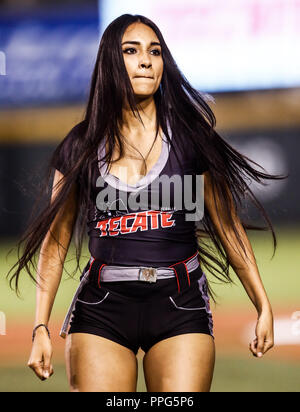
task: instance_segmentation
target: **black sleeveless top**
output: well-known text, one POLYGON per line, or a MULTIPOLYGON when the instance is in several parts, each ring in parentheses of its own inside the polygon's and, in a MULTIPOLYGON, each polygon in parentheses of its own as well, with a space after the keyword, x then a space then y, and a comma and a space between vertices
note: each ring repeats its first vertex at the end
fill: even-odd
MULTIPOLYGON (((100 161, 105 153, 105 145, 103 141, 99 146, 98 153, 98 163, 93 172, 90 205, 88 212, 87 232, 89 237, 89 251, 93 257, 100 260, 109 265, 166 267, 176 262, 186 259, 194 254, 197 250, 197 240, 195 234, 196 223, 195 214, 196 209, 192 207, 197 192, 197 198, 203 206, 203 184, 202 175, 208 168, 201 162, 190 149, 188 141, 179 145, 173 139, 169 132, 173 145, 172 147, 164 134, 163 137, 161 154, 155 165, 134 185, 130 185, 107 172, 107 165, 100 161), (193 217, 188 220, 187 215, 193 217), (179 160, 176 158, 175 149, 179 160)), ((53 166, 63 174, 66 165, 65 161, 68 157, 68 144, 65 144, 59 161, 53 166)), ((201 212, 197 219, 201 220, 201 212)))

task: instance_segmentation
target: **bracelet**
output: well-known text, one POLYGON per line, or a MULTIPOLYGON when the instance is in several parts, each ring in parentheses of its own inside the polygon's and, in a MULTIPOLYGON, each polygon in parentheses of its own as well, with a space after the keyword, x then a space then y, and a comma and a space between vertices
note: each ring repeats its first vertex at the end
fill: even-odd
POLYGON ((48 334, 49 340, 50 338, 50 332, 47 326, 48 325, 42 324, 40 324, 36 326, 33 330, 32 338, 32 342, 34 341, 36 333, 36 331, 39 327, 43 327, 42 326, 46 328, 48 334))

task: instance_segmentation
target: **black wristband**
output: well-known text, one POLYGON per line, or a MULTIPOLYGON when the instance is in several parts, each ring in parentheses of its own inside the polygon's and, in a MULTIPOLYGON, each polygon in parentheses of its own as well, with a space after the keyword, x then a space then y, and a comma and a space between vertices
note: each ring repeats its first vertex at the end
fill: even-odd
POLYGON ((48 334, 49 340, 50 338, 50 333, 48 328, 47 325, 43 324, 40 324, 36 326, 33 330, 32 338, 32 342, 33 342, 36 334, 36 330, 40 327, 42 327, 42 326, 46 328, 48 334))

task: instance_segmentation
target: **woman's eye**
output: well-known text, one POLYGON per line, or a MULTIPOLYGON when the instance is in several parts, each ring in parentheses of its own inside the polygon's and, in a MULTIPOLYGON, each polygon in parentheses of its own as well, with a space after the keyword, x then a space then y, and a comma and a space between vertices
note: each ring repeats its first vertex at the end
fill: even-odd
POLYGON ((154 52, 154 55, 159 56, 161 55, 161 51, 159 49, 155 49, 151 51, 154 52))
MULTIPOLYGON (((136 53, 136 49, 134 48, 126 48, 128 49, 124 49, 123 52, 127 54, 134 54, 136 53)), ((156 56, 160 56, 161 55, 161 51, 159 49, 158 49, 151 50, 151 53, 156 56)))
POLYGON ((133 54, 132 52, 133 52, 137 51, 133 48, 128 48, 123 50, 124 53, 133 54))

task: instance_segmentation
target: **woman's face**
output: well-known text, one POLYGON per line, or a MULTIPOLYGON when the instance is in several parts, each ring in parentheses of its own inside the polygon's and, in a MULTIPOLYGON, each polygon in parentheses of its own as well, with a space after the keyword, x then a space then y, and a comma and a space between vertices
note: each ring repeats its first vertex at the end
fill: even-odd
POLYGON ((158 39, 154 31, 148 26, 142 23, 134 23, 128 27, 124 34, 122 41, 122 48, 125 64, 135 95, 143 99, 153 96, 159 87, 163 73, 163 61, 161 53, 161 47, 158 39))

